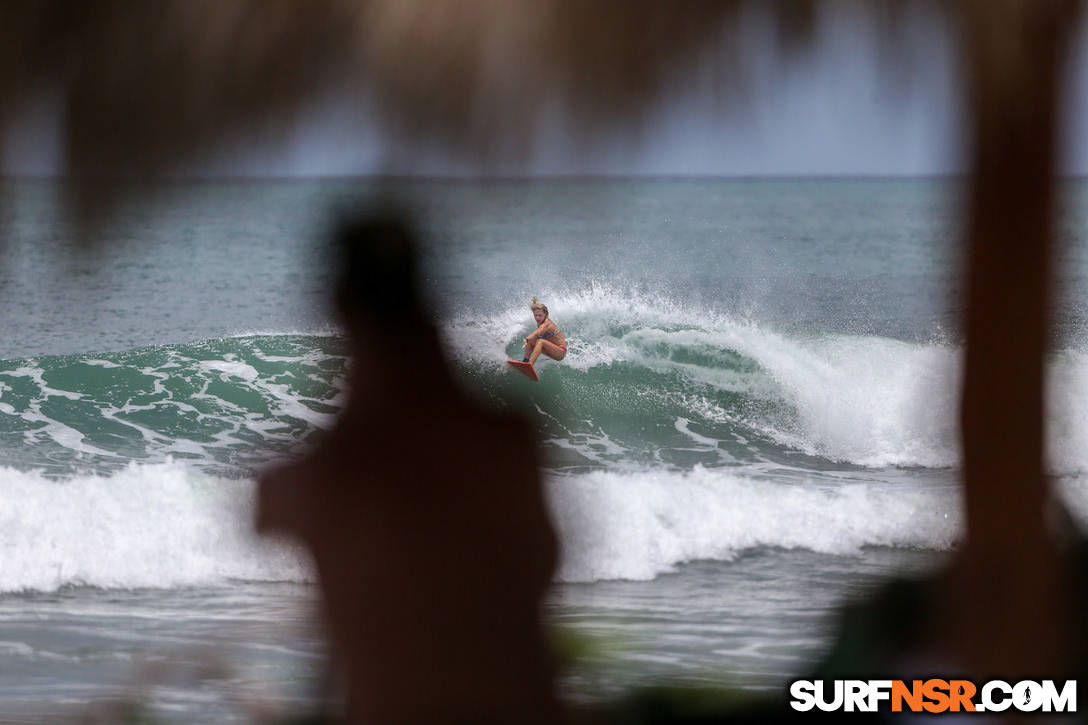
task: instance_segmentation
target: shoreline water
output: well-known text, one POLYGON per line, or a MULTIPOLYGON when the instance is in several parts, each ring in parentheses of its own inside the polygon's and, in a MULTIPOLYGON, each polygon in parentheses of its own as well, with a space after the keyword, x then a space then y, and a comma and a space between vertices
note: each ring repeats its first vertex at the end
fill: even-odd
MULTIPOLYGON (((8 673, 0 691, 5 717, 17 722, 44 722, 135 703, 169 722, 175 718, 244 723, 257 711, 296 714, 320 708, 328 694, 323 678, 324 649, 311 617, 317 594, 311 585, 236 582, 212 587, 114 590, 70 587, 54 593, 0 594, 0 618, 5 634, 0 646, 0 660, 8 673)), ((842 602, 861 598, 893 572, 918 574, 932 569, 942 558, 929 551, 868 548, 850 557, 771 549, 752 550, 731 562, 694 561, 654 580, 556 584, 545 607, 545 619, 559 638, 579 638, 580 658, 561 667, 560 690, 570 701, 584 704, 608 701, 639 687, 661 686, 725 688, 767 694, 807 671, 829 643, 835 628, 834 613, 842 602)))

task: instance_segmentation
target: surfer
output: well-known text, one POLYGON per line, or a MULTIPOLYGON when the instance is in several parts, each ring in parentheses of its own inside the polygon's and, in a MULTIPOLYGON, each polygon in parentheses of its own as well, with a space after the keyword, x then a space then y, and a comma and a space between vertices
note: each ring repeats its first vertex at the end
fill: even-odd
POLYGON ((567 350, 565 339, 555 322, 550 319, 547 307, 534 296, 531 301, 530 307, 538 328, 524 340, 525 344, 523 361, 533 365, 542 352, 552 359, 559 361, 565 357, 567 350))

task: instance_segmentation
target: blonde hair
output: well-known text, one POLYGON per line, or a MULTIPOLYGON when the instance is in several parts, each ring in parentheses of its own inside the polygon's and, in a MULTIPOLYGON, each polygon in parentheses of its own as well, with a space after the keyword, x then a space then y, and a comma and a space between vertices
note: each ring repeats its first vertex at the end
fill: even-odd
POLYGON ((531 300, 530 307, 532 311, 539 309, 544 312, 546 317, 550 315, 547 306, 542 303, 538 302, 537 297, 533 296, 531 300))

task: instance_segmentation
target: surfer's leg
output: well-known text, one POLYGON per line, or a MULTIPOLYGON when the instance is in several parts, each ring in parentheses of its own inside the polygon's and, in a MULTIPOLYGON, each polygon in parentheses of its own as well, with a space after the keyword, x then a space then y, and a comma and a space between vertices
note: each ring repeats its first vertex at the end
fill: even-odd
POLYGON ((522 362, 529 362, 531 353, 533 352, 533 347, 530 343, 526 342, 524 346, 524 353, 522 362))
POLYGON ((530 362, 534 363, 541 352, 553 359, 558 361, 563 359, 566 354, 566 349, 546 340, 538 340, 532 357, 530 362))
POLYGON ((547 344, 545 340, 540 340, 538 339, 533 347, 531 355, 529 361, 531 365, 535 365, 535 363, 542 351, 544 345, 547 344))

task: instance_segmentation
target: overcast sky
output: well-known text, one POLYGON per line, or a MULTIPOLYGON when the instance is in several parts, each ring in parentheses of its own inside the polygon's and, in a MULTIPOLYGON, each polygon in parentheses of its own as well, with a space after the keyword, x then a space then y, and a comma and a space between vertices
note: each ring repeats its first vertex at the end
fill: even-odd
MULTIPOLYGON (((786 64, 778 63, 766 48, 749 53, 750 92, 716 101, 696 73, 691 87, 680 89, 649 114, 638 135, 619 127, 609 140, 578 149, 560 133, 541 141, 529 161, 490 172, 525 174, 690 175, 936 175, 960 172, 963 168, 958 130, 960 113, 953 52, 944 33, 920 25, 910 33, 911 52, 897 70, 879 52, 880 39, 848 17, 836 16, 823 22, 814 51, 786 64)), ((333 94, 307 109, 291 133, 273 138, 239 138, 185 169, 186 175, 295 176, 365 175, 383 172, 456 175, 481 172, 470 160, 434 153, 392 158, 375 118, 333 94)), ((38 175, 56 173, 61 155, 57 137, 59 106, 55 98, 43 98, 17 125, 6 143, 5 173, 38 175)), ((1078 42, 1073 70, 1067 172, 1088 174, 1088 49, 1083 37, 1078 42)))

